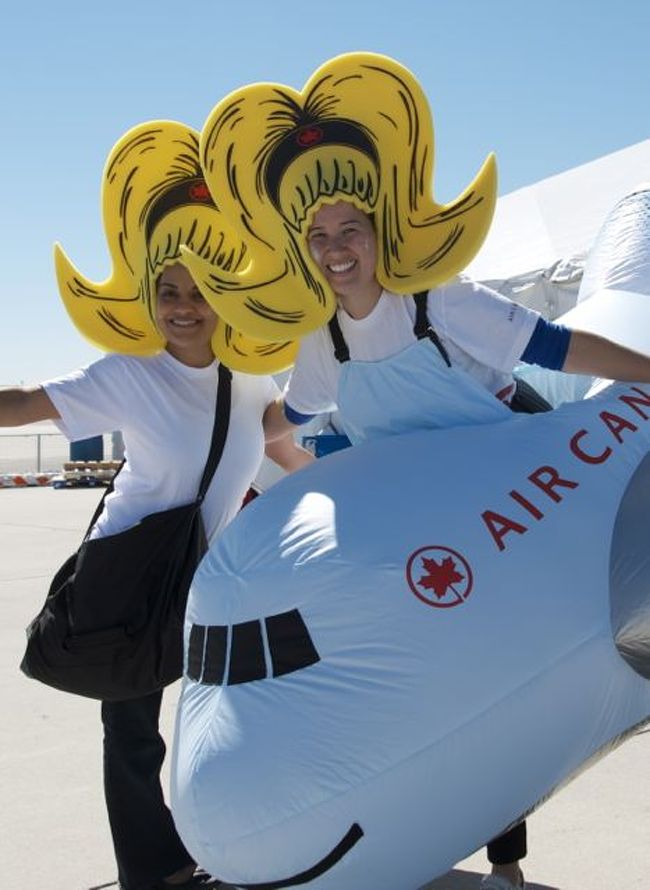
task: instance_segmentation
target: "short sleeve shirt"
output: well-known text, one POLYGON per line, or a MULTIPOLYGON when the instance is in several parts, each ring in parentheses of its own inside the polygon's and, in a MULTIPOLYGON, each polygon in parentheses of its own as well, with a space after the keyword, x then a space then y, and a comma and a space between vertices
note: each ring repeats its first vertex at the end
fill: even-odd
MULTIPOLYGON (((189 368, 164 351, 153 357, 109 355, 70 375, 45 382, 43 386, 61 417, 57 425, 70 440, 78 440, 117 430, 123 433, 127 463, 116 479, 115 490, 107 499, 93 536, 112 534, 127 528, 148 514, 186 503, 195 499, 209 450, 216 404, 218 365, 216 361, 206 368, 189 368)), ((271 377, 234 373, 232 382, 232 404, 228 435, 222 459, 210 486, 202 510, 207 535, 210 539, 234 517, 262 461, 264 446, 262 419, 265 407, 278 396, 278 389, 271 377)))

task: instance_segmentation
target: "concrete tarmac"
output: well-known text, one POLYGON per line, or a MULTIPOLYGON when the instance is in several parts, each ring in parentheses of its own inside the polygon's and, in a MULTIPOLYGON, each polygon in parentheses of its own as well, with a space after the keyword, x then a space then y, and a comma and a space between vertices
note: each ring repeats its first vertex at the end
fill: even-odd
MULTIPOLYGON (((96 489, 61 490, 37 488, 0 490, 0 599, 3 617, 0 626, 0 686, 3 718, 0 724, 0 786, 3 792, 0 819, 0 890, 102 890, 115 887, 115 869, 102 793, 99 703, 60 693, 25 678, 18 669, 24 646, 24 628, 40 608, 53 573, 78 544, 101 492, 96 489)), ((650 890, 650 730, 642 731, 588 769, 543 805, 529 820, 529 854, 524 864, 529 890, 650 890)), ((460 863, 452 872, 427 884, 425 890, 476 890, 488 864, 482 849, 460 863)), ((163 731, 170 740, 178 683, 164 696, 163 731)), ((407 886, 394 890, 415 890, 407 886)))

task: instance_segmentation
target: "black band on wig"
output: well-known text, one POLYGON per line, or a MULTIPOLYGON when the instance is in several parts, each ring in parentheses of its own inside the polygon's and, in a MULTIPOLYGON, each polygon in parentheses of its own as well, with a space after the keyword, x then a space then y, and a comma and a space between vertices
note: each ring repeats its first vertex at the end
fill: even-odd
POLYGON ((264 175, 266 190, 274 206, 279 209, 279 195, 281 180, 287 168, 294 159, 307 150, 323 145, 338 145, 359 150, 368 156, 378 168, 379 159, 373 142, 359 125, 347 119, 330 119, 306 124, 287 133, 272 151, 266 164, 264 175))
POLYGON ((145 237, 147 244, 155 227, 167 213, 181 206, 200 204, 216 208, 204 178, 198 178, 186 179, 177 183, 166 190, 157 198, 152 203, 147 215, 145 227, 145 237))

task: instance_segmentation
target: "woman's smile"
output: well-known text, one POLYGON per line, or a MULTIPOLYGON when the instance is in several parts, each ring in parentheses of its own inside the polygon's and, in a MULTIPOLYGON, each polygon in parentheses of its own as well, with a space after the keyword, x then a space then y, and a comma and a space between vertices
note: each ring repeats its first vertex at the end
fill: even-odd
POLYGON ((347 272, 351 270, 356 264, 356 260, 349 260, 348 262, 342 263, 330 263, 325 266, 331 272, 335 274, 339 274, 347 272))

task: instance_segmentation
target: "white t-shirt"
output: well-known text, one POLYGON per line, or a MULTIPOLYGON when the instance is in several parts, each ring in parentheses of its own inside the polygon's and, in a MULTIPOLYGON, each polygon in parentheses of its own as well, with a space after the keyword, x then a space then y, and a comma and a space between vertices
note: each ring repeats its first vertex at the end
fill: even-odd
MULTIPOLYGON (((195 499, 209 450, 216 402, 218 366, 216 361, 206 368, 193 368, 180 363, 165 350, 153 357, 136 357, 113 354, 67 376, 44 382, 43 387, 62 418, 56 423, 67 438, 73 441, 117 430, 122 430, 127 463, 116 479, 114 492, 109 495, 92 536, 103 536, 124 530, 148 514, 191 502, 195 499)), ((208 540, 218 533, 236 514, 263 458, 264 442, 261 420, 266 406, 278 396, 278 389, 271 377, 232 373, 232 407, 225 449, 201 509, 208 540)))
MULTIPOLYGON (((452 365, 464 369, 498 397, 509 397, 513 382, 512 370, 528 343, 540 315, 469 279, 458 278, 428 292, 428 319, 447 351, 452 365)), ((378 302, 369 315, 361 319, 353 319, 340 307, 337 312, 338 320, 352 360, 374 362, 394 355, 414 343, 415 304, 413 298, 383 291, 378 302)), ((301 414, 317 414, 336 410, 339 377, 342 365, 336 360, 328 326, 324 326, 302 340, 298 357, 284 394, 287 405, 301 414)))

